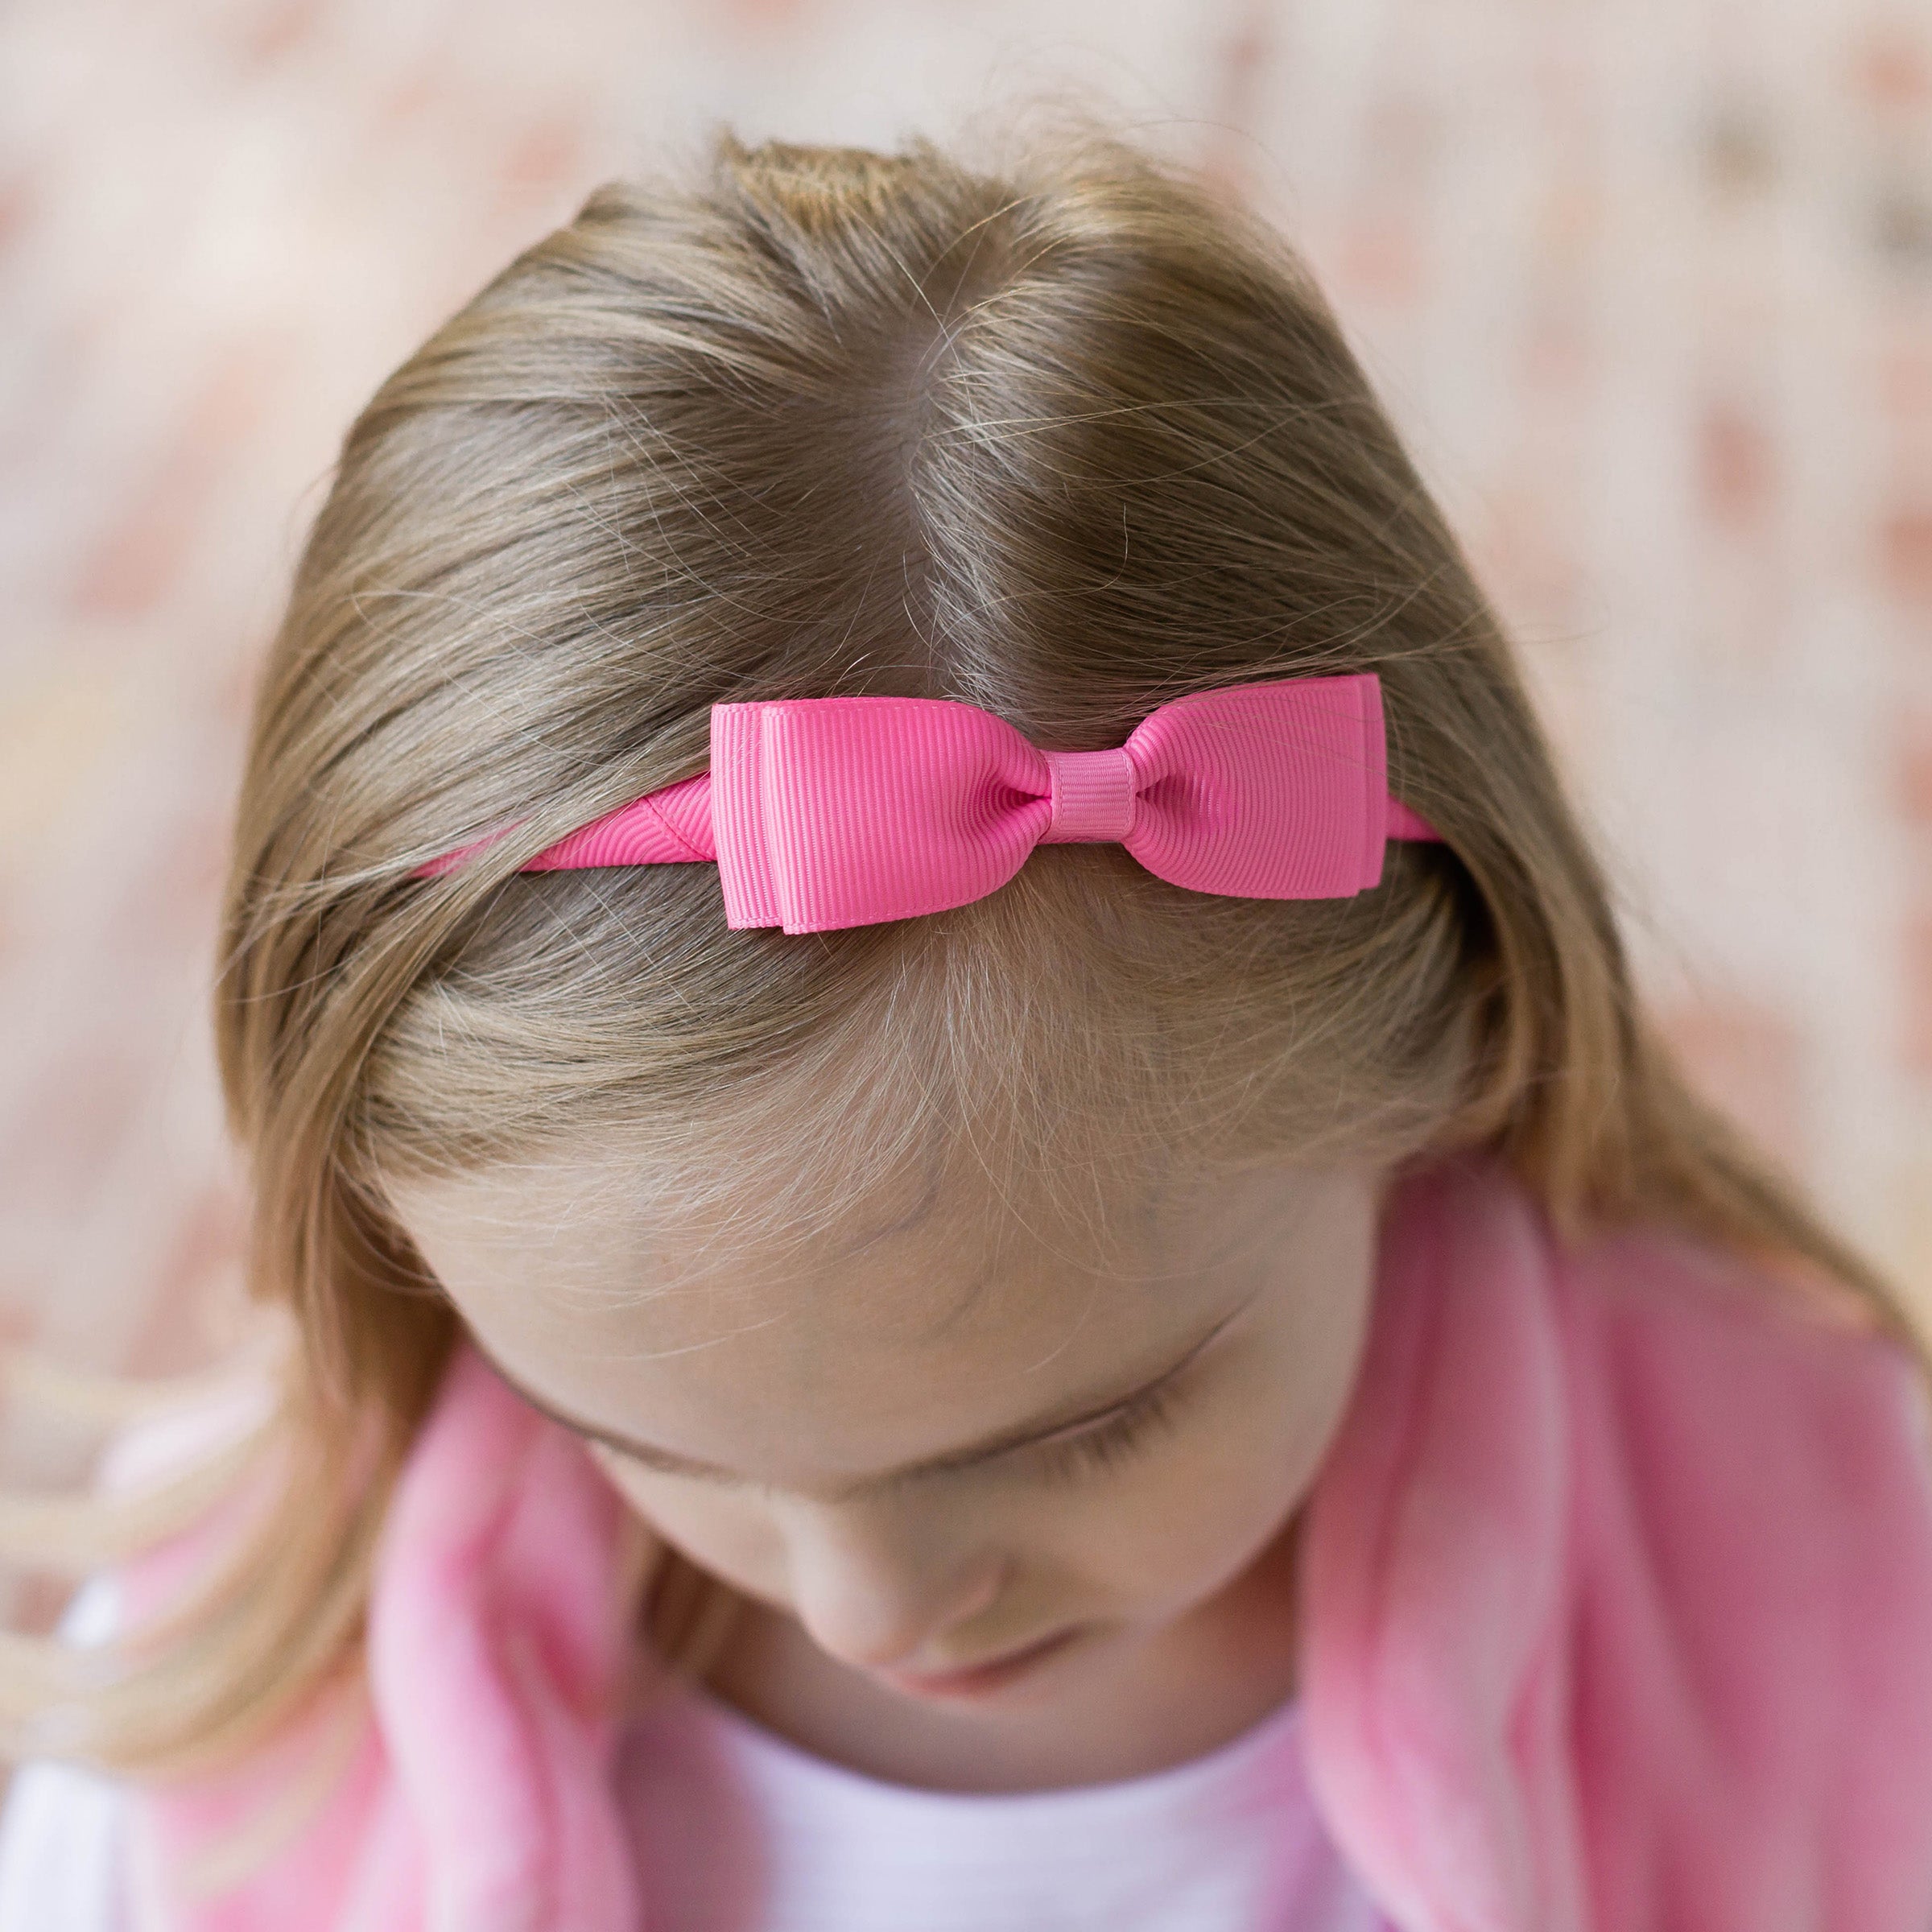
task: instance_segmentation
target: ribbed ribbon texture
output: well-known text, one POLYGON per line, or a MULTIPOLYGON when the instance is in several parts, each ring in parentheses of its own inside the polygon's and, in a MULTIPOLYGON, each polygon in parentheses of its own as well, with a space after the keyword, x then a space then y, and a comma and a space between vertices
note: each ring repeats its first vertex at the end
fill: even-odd
MULTIPOLYGON (((1360 674, 1250 684, 1187 696, 1152 711, 1119 749, 1076 753, 1039 750, 1011 724, 971 704, 943 700, 861 696, 722 704, 712 708, 710 771, 633 802, 537 854, 526 871, 716 860, 729 924, 805 934, 945 910, 990 894, 1011 878, 1039 843, 1119 841, 1142 866, 1175 886, 1221 895, 1282 899, 1348 897, 1378 883, 1387 837, 1433 840, 1434 831, 1386 791, 1385 728, 1378 678, 1360 674)), ((445 870, 473 848, 425 869, 445 870)))

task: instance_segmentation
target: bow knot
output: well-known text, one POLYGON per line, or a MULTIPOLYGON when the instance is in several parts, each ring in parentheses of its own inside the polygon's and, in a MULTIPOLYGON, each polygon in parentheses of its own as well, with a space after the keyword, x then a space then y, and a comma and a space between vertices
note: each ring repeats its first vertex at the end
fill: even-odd
POLYGON ((1132 760, 1124 747, 1091 752, 1041 752, 1050 778, 1050 819, 1041 843, 1117 842, 1125 840, 1133 824, 1136 802, 1135 774, 1132 760))

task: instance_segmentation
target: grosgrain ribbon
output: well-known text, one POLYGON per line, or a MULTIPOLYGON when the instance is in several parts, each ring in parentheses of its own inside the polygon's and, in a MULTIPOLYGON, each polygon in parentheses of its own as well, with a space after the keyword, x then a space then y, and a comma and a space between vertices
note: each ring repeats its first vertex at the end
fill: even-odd
MULTIPOLYGON (((1380 680, 1368 673, 1230 687, 1182 697, 1150 712, 1119 749, 1084 753, 1040 750, 1005 720, 964 702, 861 696, 718 705, 711 712, 711 770, 624 806, 533 857, 525 871, 716 860, 730 927, 778 927, 798 935, 943 911, 988 894, 1013 877, 1037 844, 1118 840, 1144 868, 1178 887, 1221 895, 1284 899, 1348 897, 1379 881, 1387 838, 1434 840, 1434 830, 1388 795, 1380 680)), ((448 870, 474 846, 424 869, 448 870)))

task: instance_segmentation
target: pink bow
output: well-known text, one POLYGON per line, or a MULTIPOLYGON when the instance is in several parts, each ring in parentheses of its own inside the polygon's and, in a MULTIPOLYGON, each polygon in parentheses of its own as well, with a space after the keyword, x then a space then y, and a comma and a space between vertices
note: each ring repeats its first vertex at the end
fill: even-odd
MULTIPOLYGON (((535 855, 525 871, 716 860, 730 927, 780 927, 794 934, 848 927, 946 910, 985 896, 1009 881, 1038 843, 1121 842, 1141 865, 1169 883, 1203 893, 1280 899, 1348 897, 1379 881, 1386 838, 1435 839, 1426 824, 1388 795, 1380 680, 1364 674, 1229 687, 1183 697, 1151 712, 1119 749, 1089 752, 1041 751, 1005 720, 964 702, 869 696, 716 705, 712 709, 710 772, 632 802, 535 855)), ((424 869, 445 871, 477 848, 471 846, 424 869)))

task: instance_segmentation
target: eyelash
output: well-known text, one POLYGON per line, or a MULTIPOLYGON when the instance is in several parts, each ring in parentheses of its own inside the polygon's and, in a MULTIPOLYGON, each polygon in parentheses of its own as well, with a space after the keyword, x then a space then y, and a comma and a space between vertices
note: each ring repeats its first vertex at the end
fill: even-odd
POLYGON ((1037 1445, 1016 1453, 1030 1459, 1038 1478, 1047 1484, 1067 1483, 1121 1464, 1141 1451, 1157 1435, 1171 1427, 1180 1398, 1173 1385, 1154 1389, 1110 1422, 1060 1443, 1037 1445))
POLYGON ((1061 1443, 1040 1446, 1030 1453, 1039 1459, 1037 1467, 1042 1479, 1049 1482, 1074 1480, 1082 1475, 1115 1467, 1140 1452, 1157 1434, 1172 1425, 1177 1399, 1171 1388, 1158 1388, 1109 1423, 1061 1443))

